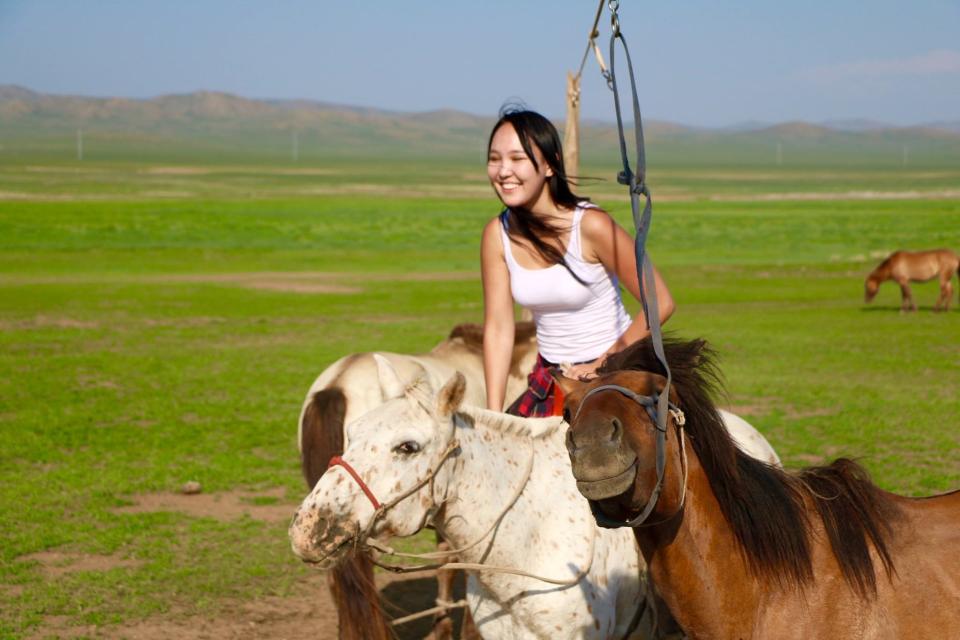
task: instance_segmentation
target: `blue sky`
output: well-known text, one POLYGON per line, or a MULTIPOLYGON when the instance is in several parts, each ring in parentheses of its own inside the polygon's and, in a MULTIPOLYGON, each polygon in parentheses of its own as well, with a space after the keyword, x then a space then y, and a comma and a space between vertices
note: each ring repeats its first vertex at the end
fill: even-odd
MULTIPOLYGON (((256 98, 303 98, 408 111, 452 108, 490 116, 508 98, 518 98, 552 116, 563 116, 565 72, 578 68, 597 3, 592 0, 450 0, 441 3, 412 0, 277 0, 270 2, 211 0, 0 0, 0 84, 18 84, 43 92, 107 96, 146 97, 208 88, 256 98)), ((641 81, 641 104, 645 117, 715 127, 740 122, 867 118, 898 124, 960 120, 960 1, 860 2, 845 0, 780 3, 751 0, 652 2, 621 0, 620 19, 641 81)), ((583 116, 612 120, 611 97, 591 58, 584 73, 583 116)), ((609 18, 605 8, 600 45, 607 57, 609 18)))

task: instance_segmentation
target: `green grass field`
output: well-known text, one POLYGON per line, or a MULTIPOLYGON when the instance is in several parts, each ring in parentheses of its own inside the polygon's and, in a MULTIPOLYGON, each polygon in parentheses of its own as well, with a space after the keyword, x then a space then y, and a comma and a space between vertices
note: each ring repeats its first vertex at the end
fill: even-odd
MULTIPOLYGON (((479 229, 498 209, 477 166, 426 162, 396 166, 380 163, 298 166, 195 165, 166 167, 132 163, 0 164, 0 576, 0 637, 28 637, 54 618, 62 625, 116 625, 155 615, 216 614, 226 599, 288 593, 306 571, 289 551, 285 523, 244 518, 228 521, 171 511, 136 512, 120 509, 142 495, 174 491, 189 479, 201 482, 205 493, 282 490, 291 511, 305 492, 296 457, 296 420, 306 388, 323 368, 344 353, 367 350, 424 351, 440 340, 455 323, 482 319, 478 258, 479 229), (129 560, 106 569, 66 572, 53 580, 30 555, 48 550, 129 560)), ((883 255, 897 248, 960 247, 960 199, 936 194, 960 188, 960 170, 950 166, 915 169, 672 169, 650 174, 656 202, 650 250, 679 304, 668 328, 683 337, 706 336, 720 353, 731 406, 763 431, 790 468, 819 463, 840 455, 859 457, 883 488, 918 495, 960 487, 960 304, 947 314, 934 314, 935 284, 915 287, 920 313, 900 315, 898 290, 888 283, 870 308, 862 303, 863 277, 883 255), (868 191, 889 195, 886 199, 844 195, 868 191)), ((609 181, 583 187, 630 228, 628 203, 609 181)), ((610 167, 587 167, 586 175, 610 175, 610 167)))

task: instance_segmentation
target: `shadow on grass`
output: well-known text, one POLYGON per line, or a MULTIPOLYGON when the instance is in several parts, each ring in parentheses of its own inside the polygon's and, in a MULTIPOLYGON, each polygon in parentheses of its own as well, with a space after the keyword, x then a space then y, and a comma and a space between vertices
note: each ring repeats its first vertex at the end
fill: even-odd
MULTIPOLYGON (((901 313, 900 306, 863 306, 859 309, 864 313, 871 312, 901 313)), ((943 311, 935 309, 932 305, 928 306, 919 305, 916 311, 902 312, 905 316, 912 313, 933 313, 935 314, 944 313, 943 311)), ((946 313, 960 311, 960 309, 952 309, 946 313)))

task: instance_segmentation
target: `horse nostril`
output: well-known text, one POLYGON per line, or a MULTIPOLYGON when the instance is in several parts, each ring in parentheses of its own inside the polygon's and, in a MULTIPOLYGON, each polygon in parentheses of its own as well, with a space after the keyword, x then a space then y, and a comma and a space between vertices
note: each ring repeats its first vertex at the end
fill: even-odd
POLYGON ((613 429, 611 436, 611 440, 617 442, 622 438, 623 427, 621 422, 618 418, 614 417, 611 422, 613 429))

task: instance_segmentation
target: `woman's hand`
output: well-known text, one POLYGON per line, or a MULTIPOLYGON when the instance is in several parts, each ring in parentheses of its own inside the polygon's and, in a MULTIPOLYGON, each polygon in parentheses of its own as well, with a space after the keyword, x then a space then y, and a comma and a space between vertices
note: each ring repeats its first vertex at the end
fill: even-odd
POLYGON ((589 380, 597 377, 596 370, 600 365, 602 359, 598 358, 597 360, 586 363, 573 365, 561 363, 560 370, 565 377, 582 381, 589 380))

